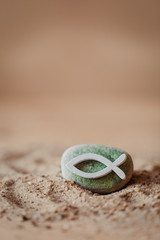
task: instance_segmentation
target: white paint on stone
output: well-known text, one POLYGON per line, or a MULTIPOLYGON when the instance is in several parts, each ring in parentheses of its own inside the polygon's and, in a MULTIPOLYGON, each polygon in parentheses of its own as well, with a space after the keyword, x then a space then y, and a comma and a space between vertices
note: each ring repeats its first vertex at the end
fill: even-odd
POLYGON ((73 173, 81 177, 83 177, 89 179, 94 179, 102 177, 108 174, 112 171, 114 171, 122 180, 126 179, 126 175, 125 174, 118 166, 119 166, 125 162, 127 158, 126 154, 123 154, 113 162, 103 156, 96 154, 90 153, 86 153, 88 154, 83 154, 76 157, 66 164, 66 167, 73 173), (88 160, 94 160, 102 163, 107 166, 107 167, 97 172, 91 173, 84 172, 75 167, 78 164, 88 160))

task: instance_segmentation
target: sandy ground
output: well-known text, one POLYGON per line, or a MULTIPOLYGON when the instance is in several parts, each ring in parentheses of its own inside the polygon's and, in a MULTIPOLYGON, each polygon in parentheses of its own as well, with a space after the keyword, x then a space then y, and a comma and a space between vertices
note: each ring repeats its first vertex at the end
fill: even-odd
POLYGON ((159 143, 160 131, 159 127, 160 117, 158 100, 128 100, 114 101, 114 99, 95 98, 91 99, 80 98, 70 99, 55 98, 42 100, 32 99, 2 99, 0 103, 1 112, 0 133, 0 228, 0 235, 4 240, 17 239, 86 239, 160 239, 160 161, 159 156, 160 152, 159 143), (106 195, 99 195, 83 189, 72 182, 65 181, 61 176, 60 163, 61 155, 67 146, 79 143, 96 143, 116 146, 126 150, 132 155, 135 167, 133 178, 125 188, 117 192, 106 195))

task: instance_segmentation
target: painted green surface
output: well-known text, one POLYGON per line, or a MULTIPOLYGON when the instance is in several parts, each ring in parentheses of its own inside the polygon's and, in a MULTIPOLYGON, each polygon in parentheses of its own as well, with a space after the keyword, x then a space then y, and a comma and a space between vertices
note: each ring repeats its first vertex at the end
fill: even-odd
MULTIPOLYGON (((82 186, 94 192, 105 193, 113 192, 114 191, 118 190, 124 186, 129 181, 132 176, 133 170, 133 163, 131 158, 129 154, 128 154, 122 150, 116 148, 104 146, 102 145, 89 145, 86 144, 82 145, 77 145, 72 147, 65 151, 65 152, 62 157, 61 165, 62 169, 62 174, 65 179, 73 181, 82 186), (74 158, 80 155, 86 153, 92 153, 101 155, 107 158, 111 161, 114 162, 122 153, 126 153, 127 155, 127 159, 123 164, 119 166, 124 172, 126 175, 126 179, 122 180, 116 173, 112 171, 107 175, 106 176, 95 179, 87 179, 74 174, 70 171, 67 169, 65 165, 74 158)), ((76 167, 82 171, 87 172, 96 172, 101 170, 106 167, 105 165, 97 161, 91 160, 89 160, 78 164, 76 167)))

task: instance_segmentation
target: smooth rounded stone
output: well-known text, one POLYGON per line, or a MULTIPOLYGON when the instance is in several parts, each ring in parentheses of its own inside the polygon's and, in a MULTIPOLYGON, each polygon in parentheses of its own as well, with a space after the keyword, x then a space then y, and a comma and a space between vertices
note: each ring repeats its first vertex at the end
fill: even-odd
POLYGON ((82 145, 78 145, 71 147, 64 152, 62 156, 61 163, 62 173, 63 177, 67 180, 73 181, 83 187, 93 192, 102 193, 109 193, 120 189, 126 185, 131 178, 133 173, 133 163, 132 159, 130 155, 124 151, 117 148, 101 145, 89 144, 84 144, 82 145), (98 176, 100 170, 103 170, 102 176, 98 176), (104 161, 108 161, 105 166, 104 161), (107 158, 109 160, 103 160, 107 158), (106 168, 108 172, 106 174, 106 168), (113 162, 117 160, 117 162, 113 162), (76 164, 72 163, 76 162, 76 164), (71 166, 74 165, 74 167, 71 166))

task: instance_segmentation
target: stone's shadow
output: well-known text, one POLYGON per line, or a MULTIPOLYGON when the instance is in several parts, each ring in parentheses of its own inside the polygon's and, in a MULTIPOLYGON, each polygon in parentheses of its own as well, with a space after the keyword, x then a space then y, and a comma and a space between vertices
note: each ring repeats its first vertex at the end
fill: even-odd
POLYGON ((128 186, 130 185, 137 184, 141 184, 143 185, 152 183, 159 184, 160 184, 160 165, 155 165, 152 169, 151 171, 144 170, 134 171, 133 175, 129 183, 128 182, 128 186))
MULTIPOLYGON (((145 187, 145 185, 150 186, 148 185, 155 184, 159 184, 160 186, 160 165, 155 165, 152 169, 151 171, 144 170, 140 170, 134 171, 133 175, 131 179, 124 188, 127 187, 132 187, 136 185, 140 185, 145 187)), ((150 193, 150 191, 145 189, 141 189, 141 190, 145 195, 149 195, 150 193)), ((112 194, 116 192, 120 192, 123 188, 121 189, 110 193, 104 194, 97 194, 100 195, 108 195, 112 194)))

